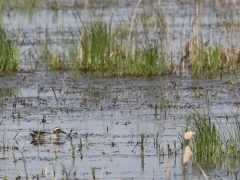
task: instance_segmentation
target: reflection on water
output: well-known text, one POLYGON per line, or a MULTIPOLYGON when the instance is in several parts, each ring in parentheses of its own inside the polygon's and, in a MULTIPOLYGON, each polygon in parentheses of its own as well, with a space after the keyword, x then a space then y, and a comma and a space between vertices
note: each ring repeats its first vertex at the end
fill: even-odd
MULTIPOLYGON (((214 115, 216 121, 220 119, 222 114, 230 112, 236 114, 239 110, 233 101, 228 101, 239 97, 238 89, 214 80, 214 90, 212 81, 193 80, 184 78, 154 77, 147 77, 131 78, 127 77, 117 78, 92 78, 83 76, 73 80, 65 81, 65 86, 70 87, 68 93, 60 94, 62 83, 61 73, 52 71, 53 76, 44 77, 40 72, 34 76, 26 76, 26 80, 22 84, 21 91, 25 91, 21 97, 25 103, 17 100, 16 111, 20 112, 22 117, 13 122, 12 111, 13 107, 11 103, 1 107, 0 115, 2 123, 0 126, 1 154, 0 168, 6 170, 0 172, 1 178, 6 174, 8 178, 16 177, 13 173, 20 174, 25 177, 21 151, 27 160, 26 165, 28 172, 35 176, 42 173, 50 162, 55 161, 64 165, 71 172, 76 171, 76 178, 92 178, 92 169, 95 168, 95 174, 96 178, 114 179, 118 178, 120 173, 122 178, 150 179, 165 179, 167 166, 171 168, 168 175, 181 180, 183 175, 191 179, 197 178, 201 172, 196 170, 195 166, 182 166, 182 151, 179 138, 186 126, 186 120, 191 113, 190 103, 198 112, 203 113, 209 112, 209 116, 214 115), (58 141, 33 141, 29 133, 39 126, 49 132, 56 127, 60 127, 66 132, 71 132, 72 140, 63 138, 58 141), (203 97, 197 97, 193 96, 195 89, 185 87, 195 86, 201 83, 203 97), (45 89, 37 94, 39 86, 35 84, 36 81, 45 89), (173 80, 179 83, 178 89, 174 88, 173 80), (16 159, 17 169, 13 168, 14 155, 16 159), (52 90, 53 82, 55 87, 56 97, 52 90), (218 95, 212 96, 216 90, 218 95), (212 102, 206 106, 207 100, 212 102), (27 107, 26 103, 33 105, 27 107), (42 125, 43 115, 45 120, 42 125), (179 97, 176 100, 176 93, 179 97)), ((206 165, 206 162, 197 162, 210 175, 214 173, 220 165, 223 170, 229 165, 225 162, 206 165)), ((62 171, 62 165, 57 168, 58 173, 62 171)), ((234 116, 229 116, 229 123, 234 116)), ((72 173, 69 177, 75 177, 72 173)), ((41 178, 46 179, 44 174, 41 178)))
POLYGON ((17 88, 0 88, 0 98, 9 97, 11 97, 16 96, 14 97, 18 96, 18 92, 19 92, 17 88))
POLYGON ((34 139, 36 140, 32 140, 30 143, 30 144, 37 145, 52 144, 57 145, 61 145, 65 143, 66 143, 66 141, 59 139, 52 140, 50 139, 34 139))

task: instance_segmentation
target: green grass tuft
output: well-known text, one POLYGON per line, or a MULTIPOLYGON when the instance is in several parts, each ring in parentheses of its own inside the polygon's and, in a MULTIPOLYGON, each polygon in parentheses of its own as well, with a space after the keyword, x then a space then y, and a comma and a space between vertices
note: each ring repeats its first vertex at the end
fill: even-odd
POLYGON ((213 160, 229 158, 233 158, 240 157, 240 124, 237 119, 231 125, 227 124, 219 124, 215 119, 213 123, 209 117, 198 115, 193 115, 191 123, 191 130, 195 133, 194 137, 190 140, 182 139, 182 146, 190 145, 193 152, 194 152, 195 162, 198 163, 213 163, 213 160))
POLYGON ((197 162, 198 162, 202 159, 210 159, 214 157, 221 157, 224 153, 224 149, 223 149, 221 136, 218 131, 216 125, 204 116, 202 116, 196 115, 193 119, 193 131, 196 133, 192 142, 192 149, 194 153, 195 153, 197 158, 197 162))
POLYGON ((67 64, 62 60, 66 57, 65 56, 64 53, 60 53, 57 49, 52 49, 52 47, 49 47, 48 42, 49 41, 46 41, 43 46, 41 50, 41 54, 43 58, 45 61, 46 68, 52 70, 64 70, 68 68, 67 64))
POLYGON ((82 71, 85 72, 87 71, 92 72, 99 72, 106 76, 125 75, 145 76, 154 75, 162 75, 167 72, 165 60, 166 54, 159 51, 160 47, 157 41, 150 40, 150 39, 143 43, 145 44, 140 44, 140 41, 136 38, 131 41, 129 46, 127 46, 127 38, 123 39, 122 40, 125 29, 122 28, 122 23, 119 28, 118 26, 113 28, 111 24, 107 24, 100 19, 98 19, 90 23, 84 25, 80 32, 80 42, 74 46, 69 46, 68 49, 71 67, 76 72, 82 71), (129 47, 129 49, 125 48, 129 47))
POLYGON ((2 24, 0 24, 0 61, 0 71, 17 71, 18 69, 20 58, 19 50, 17 46, 18 45, 15 45, 13 41, 8 37, 6 32, 2 24))
POLYGON ((238 53, 233 51, 233 50, 223 48, 219 45, 215 45, 212 47, 200 47, 202 48, 197 47, 196 50, 196 54, 190 66, 191 70, 191 73, 193 77, 197 77, 205 76, 209 78, 214 78, 216 74, 216 72, 222 72, 224 73, 235 72, 237 69, 238 53))

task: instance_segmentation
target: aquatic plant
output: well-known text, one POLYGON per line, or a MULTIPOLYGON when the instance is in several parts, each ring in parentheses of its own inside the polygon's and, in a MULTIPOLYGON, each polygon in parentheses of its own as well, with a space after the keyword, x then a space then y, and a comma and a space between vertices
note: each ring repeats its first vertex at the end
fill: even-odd
MULTIPOLYGON (((153 25, 149 28, 156 26, 158 27, 156 34, 161 36, 159 39, 151 37, 153 33, 147 30, 143 16, 136 17, 135 14, 132 18, 130 24, 130 33, 127 27, 129 22, 123 21, 113 24, 111 20, 108 23, 103 20, 102 15, 100 15, 91 22, 84 22, 80 19, 82 26, 79 30, 79 41, 77 41, 72 34, 72 39, 73 45, 66 45, 65 48, 70 66, 75 72, 77 74, 81 71, 85 72, 87 71, 100 73, 106 76, 125 75, 143 76, 156 75, 162 75, 168 73, 172 73, 171 61, 166 60, 170 58, 170 54, 165 49, 163 44, 170 44, 169 38, 163 42, 162 35, 158 32, 164 32, 163 34, 168 34, 166 23, 159 22, 158 18, 155 18, 153 25), (145 32, 146 33, 142 34, 142 28, 137 24, 141 22, 145 32)), ((161 15, 158 11, 158 16, 162 16, 161 15)), ((164 17, 160 19, 163 21, 164 17)))
MULTIPOLYGON (((94 21, 89 23, 85 23, 81 20, 83 24, 81 29, 79 31, 80 42, 77 42, 72 48, 68 48, 70 59, 73 60, 72 67, 75 70, 76 74, 80 71, 85 71, 100 72, 103 74, 112 76, 115 75, 158 75, 171 74, 176 72, 176 67, 173 63, 170 35, 168 23, 166 22, 164 14, 160 11, 154 10, 157 20, 155 20, 153 16, 148 15, 144 10, 140 15, 136 15, 135 12, 139 5, 137 5, 133 16, 130 20, 130 24, 122 21, 113 24, 112 19, 107 23, 103 21, 102 14, 94 21), (130 26, 130 30, 125 27, 130 26), (154 29, 151 27, 158 27, 154 29)), ((186 46, 186 52, 185 52, 190 70, 193 77, 197 77, 204 76, 211 79, 218 72, 222 73, 229 72, 235 72, 237 68, 236 64, 238 59, 238 54, 239 50, 236 48, 224 48, 220 43, 216 43, 212 46, 209 46, 210 40, 204 42, 199 34, 200 24, 198 13, 197 14, 193 26, 193 30, 189 41, 186 46)))
POLYGON ((59 159, 58 158, 57 151, 56 147, 54 147, 54 150, 55 160, 59 159))
POLYGON ((144 149, 144 144, 145 134, 143 133, 141 133, 141 142, 140 140, 141 149, 144 149))
POLYGON ((41 55, 45 62, 46 68, 52 70, 62 70, 67 69, 67 64, 63 61, 64 57, 64 53, 62 52, 58 52, 60 51, 55 48, 55 49, 48 44, 48 39, 46 39, 44 44, 40 51, 41 55))
MULTIPOLYGON (((58 50, 50 50, 51 48, 47 47, 45 52, 47 61, 46 67, 49 69, 72 69, 76 75, 82 72, 92 72, 106 76, 128 75, 141 76, 162 75, 175 73, 177 65, 174 65, 173 61, 171 45, 171 31, 164 15, 160 10, 154 10, 154 15, 150 15, 143 9, 141 13, 136 13, 140 0, 129 22, 127 21, 112 22, 112 15, 107 23, 103 18, 103 13, 96 16, 94 20, 89 22, 84 22, 78 13, 74 14, 77 23, 81 22, 78 29, 78 33, 70 32, 71 38, 71 43, 66 43, 63 48, 63 53, 59 53, 58 50)), ((228 49, 223 47, 219 42, 209 46, 211 40, 205 41, 200 35, 200 19, 198 14, 198 10, 196 7, 196 16, 193 22, 193 29, 188 42, 185 48, 185 54, 181 59, 186 59, 192 77, 198 78, 203 76, 207 78, 213 78, 217 72, 223 73, 228 72, 234 72, 237 70, 238 50, 237 48, 228 49)))
MULTIPOLYGON (((75 158, 76 157, 75 152, 75 146, 72 141, 72 137, 69 137, 69 138, 71 145, 72 154, 72 158, 75 158)), ((72 131, 71 130, 71 132, 72 132, 72 131)), ((70 133, 69 132, 69 134, 70 134, 70 133)))
POLYGON ((214 157, 220 157, 224 154, 224 150, 222 144, 222 139, 218 129, 215 123, 211 122, 206 116, 201 116, 197 114, 192 117, 192 128, 195 133, 195 135, 194 139, 190 142, 193 151, 196 155, 197 160, 206 159, 210 159, 214 157))
POLYGON ((210 45, 210 39, 205 42, 205 38, 200 36, 200 28, 201 22, 200 17, 198 11, 198 6, 196 6, 196 14, 195 18, 193 22, 193 27, 191 35, 190 33, 190 38, 185 47, 185 54, 184 58, 187 58, 188 66, 190 70, 192 77, 197 78, 203 77, 208 78, 212 78, 216 77, 217 73, 219 74, 223 73, 236 72, 237 68, 237 62, 239 58, 239 48, 233 45, 229 48, 225 48, 220 42, 214 42, 213 45, 210 45))
POLYGON ((205 162, 212 162, 212 159, 222 158, 239 157, 240 147, 240 138, 239 123, 237 119, 230 126, 228 125, 218 124, 216 120, 213 121, 209 118, 203 115, 193 114, 191 121, 191 127, 194 134, 194 138, 187 138, 193 135, 188 133, 190 132, 186 132, 183 140, 182 141, 182 146, 184 147, 188 145, 190 146, 195 156, 194 155, 196 163, 205 162))
MULTIPOLYGON (((193 153, 191 147, 189 145, 189 141, 194 138, 195 133, 196 132, 192 131, 191 126, 188 126, 187 130, 184 135, 185 146, 183 150, 183 164, 184 164, 188 163, 191 159, 193 155, 193 153)), ((197 162, 196 164, 201 171, 204 176, 206 180, 208 180, 208 178, 206 174, 197 162)))
POLYGON ((18 47, 8 36, 5 29, 4 28, 2 23, 0 23, 0 60, 0 71, 16 71, 18 68, 19 63, 20 59, 20 56, 18 47))
POLYGON ((215 45, 212 47, 202 47, 204 48, 195 47, 197 48, 195 56, 190 65, 191 73, 193 77, 199 77, 204 76, 208 78, 213 78, 216 76, 216 72, 223 73, 235 72, 237 70, 238 52, 233 50, 224 48, 219 45, 215 45))
POLYGON ((91 169, 92 175, 92 179, 95 180, 95 174, 96 168, 94 167, 92 168, 91 169))
POLYGON ((2 98, 7 97, 11 97, 15 95, 18 95, 18 89, 16 88, 0 88, 0 97, 2 98))

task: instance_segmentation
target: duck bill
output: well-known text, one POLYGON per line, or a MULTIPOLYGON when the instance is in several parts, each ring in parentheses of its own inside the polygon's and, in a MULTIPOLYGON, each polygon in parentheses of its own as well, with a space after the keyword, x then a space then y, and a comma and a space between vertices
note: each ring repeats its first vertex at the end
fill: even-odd
POLYGON ((60 132, 66 134, 68 134, 66 132, 62 131, 60 132))

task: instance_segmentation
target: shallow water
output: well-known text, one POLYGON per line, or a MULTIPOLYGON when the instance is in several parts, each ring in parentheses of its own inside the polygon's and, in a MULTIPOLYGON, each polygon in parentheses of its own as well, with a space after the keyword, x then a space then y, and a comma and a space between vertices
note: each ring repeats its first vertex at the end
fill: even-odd
MULTIPOLYGON (((2 86, 8 92, 15 84, 19 84, 18 91, 14 90, 15 96, 1 98, 1 132, 0 137, 4 138, 1 143, 1 177, 5 176, 12 178, 18 175, 25 176, 24 163, 31 179, 38 174, 43 179, 50 179, 53 167, 50 163, 53 163, 57 179, 63 176, 69 179, 89 179, 93 178, 92 171, 95 171, 95 177, 102 179, 165 179, 170 176, 175 179, 192 179, 201 176, 201 172, 190 166, 182 166, 182 152, 180 148, 179 138, 186 126, 186 118, 194 111, 187 107, 186 102, 192 105, 201 113, 209 113, 210 117, 216 117, 224 122, 225 115, 231 113, 238 113, 239 109, 234 103, 234 99, 239 98, 238 89, 234 86, 230 86, 218 80, 210 81, 194 80, 184 77, 158 77, 148 78, 142 77, 102 78, 84 75, 75 79, 68 76, 66 72, 43 72, 34 74, 22 73, 1 77, 2 86), (72 130, 72 147, 70 140, 63 137, 60 142, 45 142, 45 144, 31 144, 30 131, 38 128, 50 131, 55 127, 60 127, 68 133, 72 130), (200 98, 193 97, 194 90, 192 86, 201 85, 204 96, 200 98), (156 112, 152 104, 169 102, 162 109, 158 108, 156 112), (140 144, 141 134, 145 135, 143 150, 140 144), (43 115, 46 115, 46 124, 40 123, 43 115), (158 147, 153 144, 159 132, 158 147), (62 174, 63 165, 66 169, 68 176, 62 174), (168 145, 172 150, 173 154, 168 156, 168 145), (172 82, 179 82, 177 91, 172 82), (210 103, 206 105, 206 98, 210 98, 210 103), (53 93, 52 86, 55 91, 58 103, 53 93), (14 145, 19 150, 11 150, 14 145), (82 144, 82 150, 80 150, 80 139, 82 144), (175 98, 177 93, 181 98, 175 98), (13 155, 17 161, 14 163, 13 155), (50 173, 47 178, 45 173, 50 173), (16 107, 12 106, 16 101, 16 107), (4 146, 11 149, 3 149, 4 146), (176 141, 176 148, 173 146, 176 141), (22 77, 26 78, 22 82, 22 77), (217 96, 212 96, 217 92, 217 96), (165 171, 169 167, 170 171, 165 171)), ((213 177, 216 172, 216 166, 205 171, 213 177)), ((224 163, 220 174, 227 178, 226 171, 224 163)))
MULTIPOLYGON (((71 72, 47 71, 42 61, 35 70, 28 70, 35 66, 35 59, 26 59, 21 60, 21 66, 24 70, 20 73, 8 73, 0 76, 0 138, 0 178, 6 177, 12 179, 21 176, 24 180, 26 175, 25 168, 29 175, 29 179, 36 179, 37 174, 40 179, 63 179, 92 179, 95 175, 95 179, 205 179, 197 166, 190 164, 183 166, 182 161, 182 152, 179 139, 185 130, 188 118, 195 110, 210 117, 214 121, 226 124, 226 114, 229 118, 229 123, 239 112, 239 85, 231 85, 224 83, 230 79, 239 80, 239 75, 228 75, 212 80, 194 80, 189 77, 187 69, 182 76, 148 77, 125 77, 103 78, 95 75, 81 74, 75 78, 71 72), (50 132, 55 127, 60 127, 68 133, 72 130, 72 141, 68 138, 62 137, 60 141, 48 141, 43 144, 33 144, 29 133, 34 129, 42 129, 50 132), (46 114, 46 124, 41 124, 42 116, 46 114), (141 135, 144 135, 144 146, 140 145, 141 135), (156 137, 159 132, 158 143, 156 146, 156 137)), ((14 8, 8 12, 8 8, 2 9, 3 19, 12 34, 18 34, 25 33, 34 45, 45 39, 46 27, 52 38, 57 41, 58 36, 57 32, 63 25, 77 30, 78 26, 72 12, 76 1, 72 1, 63 6, 64 2, 59 2, 60 9, 55 11, 50 8, 48 2, 44 1, 42 9, 34 9, 34 13, 14 8)), ((152 6, 161 8, 172 29, 172 45, 178 50, 180 46, 184 47, 196 12, 196 3, 187 1, 145 1, 139 6, 150 12, 152 6)), ((202 1, 199 5, 204 23, 201 32, 205 38, 218 38, 225 28, 217 26, 215 22, 223 22, 225 18, 230 17, 237 21, 239 15, 234 4, 227 4, 229 8, 224 6, 224 1, 213 4, 209 1, 202 1)), ((230 165, 224 161, 214 162, 208 166, 204 163, 200 164, 203 169, 211 179, 231 179, 237 176, 236 168, 239 163, 238 158, 230 165)), ((118 1, 104 5, 111 10, 104 12, 105 19, 109 21, 109 14, 114 13, 114 20, 128 18, 134 10, 137 2, 118 1)), ((79 5, 84 3, 79 0, 77 9, 82 17, 91 19, 91 13, 79 5)), ((92 7, 96 12, 101 12, 103 7, 93 2, 92 7)), ((22 52, 33 46, 26 42, 21 50, 22 52)))

